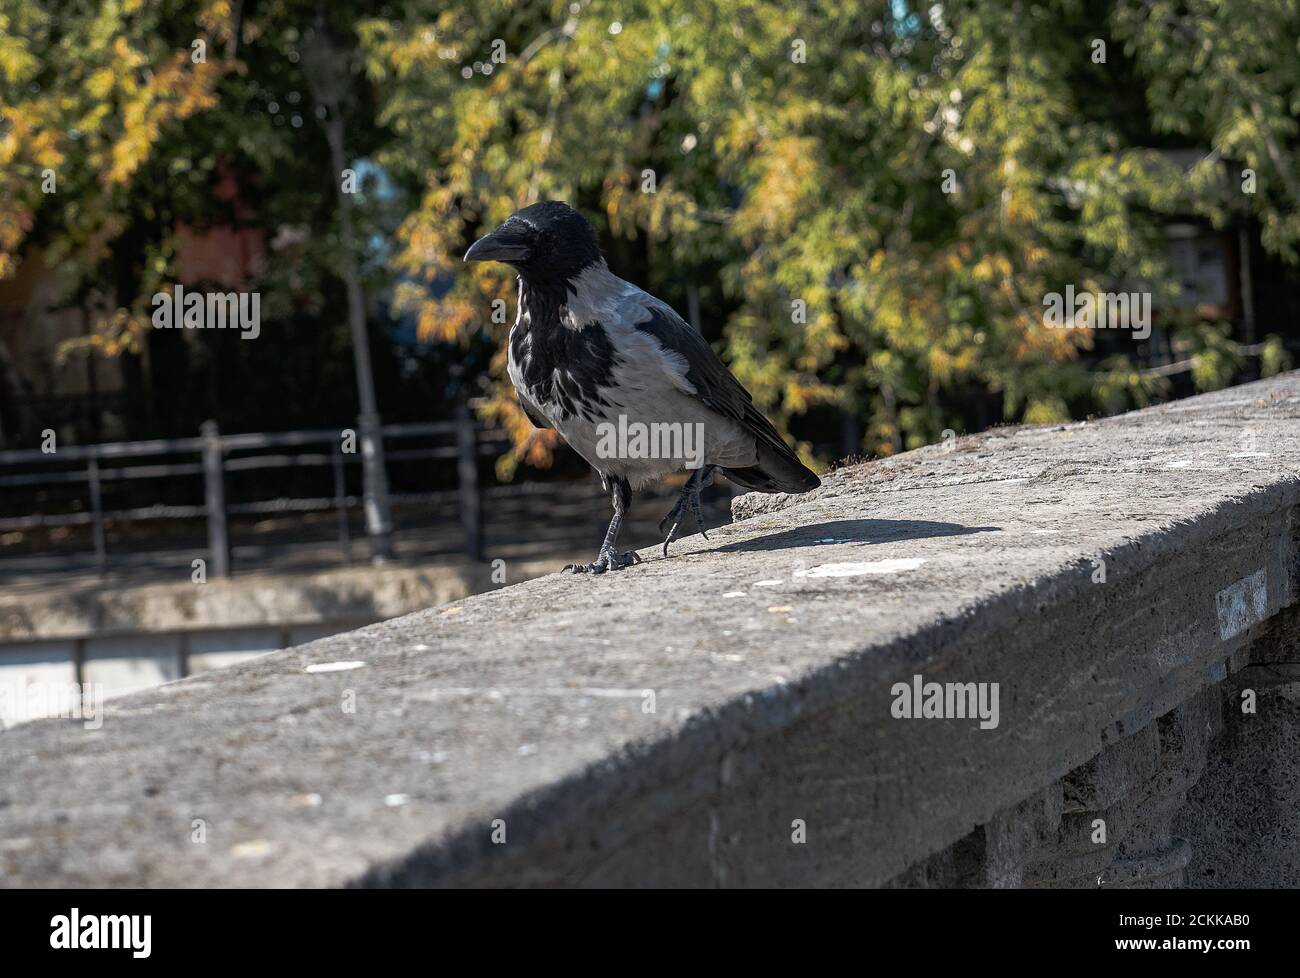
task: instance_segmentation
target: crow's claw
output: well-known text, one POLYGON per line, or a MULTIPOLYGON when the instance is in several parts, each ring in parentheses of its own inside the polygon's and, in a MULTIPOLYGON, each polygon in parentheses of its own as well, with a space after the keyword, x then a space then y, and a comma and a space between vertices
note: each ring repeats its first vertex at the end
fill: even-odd
POLYGON ((602 574, 610 570, 620 570, 626 567, 641 563, 643 559, 634 551, 628 551, 620 553, 612 551, 601 551, 594 562, 587 564, 571 564, 564 567, 562 572, 580 574, 602 574))
POLYGON ((680 497, 676 502, 673 507, 658 524, 658 531, 663 534, 665 526, 671 520, 680 520, 682 505, 682 500, 680 497))
POLYGON ((663 556, 666 558, 668 555, 668 548, 670 543, 677 539, 676 535, 680 522, 680 518, 674 522, 663 542, 662 549, 663 556))
POLYGON ((688 484, 679 497, 672 508, 659 525, 659 530, 663 533, 664 526, 671 521, 672 524, 663 542, 662 554, 667 557, 669 544, 677 540, 677 532, 687 509, 689 508, 699 531, 708 540, 700 505, 700 487, 688 484))
POLYGON ((697 491, 690 496, 690 503, 693 515, 698 529, 702 536, 707 540, 709 539, 705 528, 701 509, 699 492, 697 491))

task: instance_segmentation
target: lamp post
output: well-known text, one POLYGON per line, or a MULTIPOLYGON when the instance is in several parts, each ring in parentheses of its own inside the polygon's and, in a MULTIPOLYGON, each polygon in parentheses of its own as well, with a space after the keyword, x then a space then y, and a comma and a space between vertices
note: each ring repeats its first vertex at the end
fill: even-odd
POLYGON ((371 542, 373 562, 381 563, 392 557, 392 520, 382 441, 382 426, 377 407, 367 334, 364 293, 357 262, 351 209, 354 203, 342 185, 346 160, 344 142, 344 112, 350 92, 346 63, 325 33, 323 25, 319 23, 307 32, 301 46, 301 60, 308 85, 317 104, 325 109, 326 115, 321 122, 329 147, 338 202, 341 251, 340 270, 346 288, 348 318, 352 341, 360 409, 358 429, 363 471, 363 501, 367 532, 371 542))

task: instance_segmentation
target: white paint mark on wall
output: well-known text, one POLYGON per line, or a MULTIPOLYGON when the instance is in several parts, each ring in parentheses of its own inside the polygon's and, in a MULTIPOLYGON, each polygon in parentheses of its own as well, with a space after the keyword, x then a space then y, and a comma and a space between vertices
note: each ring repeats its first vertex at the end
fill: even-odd
POLYGON ((346 671, 362 668, 367 664, 363 661, 353 660, 323 663, 317 663, 309 665, 305 668, 305 672, 310 673, 328 673, 346 671))
POLYGON ((268 855, 274 851, 274 845, 269 841, 262 838, 235 844, 230 850, 230 856, 235 859, 257 859, 268 855))
POLYGON ((914 570, 926 561, 922 558, 892 558, 883 560, 868 562, 843 562, 823 564, 809 569, 794 572, 796 577, 838 577, 891 574, 914 570))
POLYGON ((1263 620, 1267 609, 1267 587, 1265 570, 1261 569, 1217 593, 1216 606, 1220 637, 1224 640, 1230 639, 1263 620))

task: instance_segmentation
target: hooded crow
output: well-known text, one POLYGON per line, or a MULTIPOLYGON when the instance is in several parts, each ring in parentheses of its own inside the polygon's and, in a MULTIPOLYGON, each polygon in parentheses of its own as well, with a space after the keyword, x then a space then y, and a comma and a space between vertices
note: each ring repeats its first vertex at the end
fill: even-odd
POLYGON ((704 534, 698 498, 717 469, 738 485, 762 492, 804 493, 820 485, 818 477, 804 466, 701 335, 664 302, 613 274, 602 257, 592 225, 564 202, 546 201, 523 208, 468 249, 464 261, 500 261, 512 266, 519 278, 518 312, 509 339, 508 371, 523 409, 536 426, 555 429, 599 474, 605 489, 612 492, 613 516, 595 562, 565 568, 577 572, 602 573, 640 562, 635 552, 618 552, 615 545, 635 488, 684 469, 693 470, 675 504, 659 526, 669 525, 662 547, 665 557, 688 509, 704 534))

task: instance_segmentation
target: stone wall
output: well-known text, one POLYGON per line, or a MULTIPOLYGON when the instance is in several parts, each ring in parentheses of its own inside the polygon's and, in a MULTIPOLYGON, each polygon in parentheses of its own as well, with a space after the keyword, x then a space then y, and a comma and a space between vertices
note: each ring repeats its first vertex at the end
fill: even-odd
POLYGON ((1296 884, 1300 559, 1300 374, 1292 374, 1102 421, 993 431, 838 471, 805 497, 741 497, 732 523, 677 542, 668 558, 649 548, 641 565, 599 577, 550 574, 108 702, 98 728, 72 720, 31 722, 0 736, 0 881, 20 884, 274 886, 1199 886, 1296 884))

